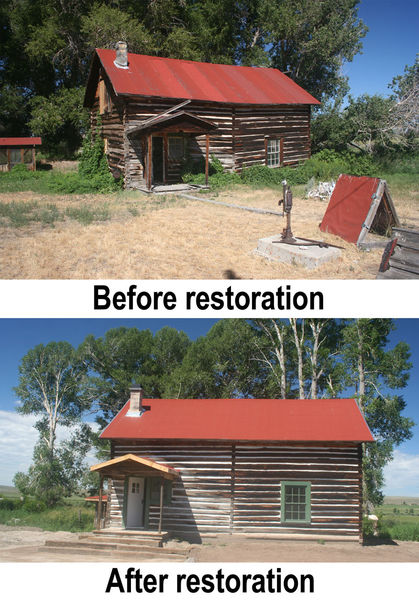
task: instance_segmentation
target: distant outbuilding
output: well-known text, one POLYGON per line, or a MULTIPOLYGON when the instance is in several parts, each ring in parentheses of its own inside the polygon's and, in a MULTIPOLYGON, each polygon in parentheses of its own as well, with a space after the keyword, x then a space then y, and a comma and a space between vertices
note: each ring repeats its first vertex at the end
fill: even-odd
POLYGON ((25 164, 29 170, 36 171, 36 157, 35 148, 43 143, 40 137, 0 137, 0 171, 10 171, 16 164, 25 164))

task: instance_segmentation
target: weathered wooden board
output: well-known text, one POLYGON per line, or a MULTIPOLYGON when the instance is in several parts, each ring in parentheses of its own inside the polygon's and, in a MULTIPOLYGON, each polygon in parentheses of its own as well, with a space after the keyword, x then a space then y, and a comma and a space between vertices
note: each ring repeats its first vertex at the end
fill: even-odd
POLYGON ((419 278, 419 231, 400 228, 394 228, 393 231, 397 241, 392 243, 390 250, 384 249, 382 264, 377 275, 377 279, 414 279, 419 278), (391 252, 390 256, 385 258, 387 252, 391 252), (382 267, 387 270, 381 271, 382 267))

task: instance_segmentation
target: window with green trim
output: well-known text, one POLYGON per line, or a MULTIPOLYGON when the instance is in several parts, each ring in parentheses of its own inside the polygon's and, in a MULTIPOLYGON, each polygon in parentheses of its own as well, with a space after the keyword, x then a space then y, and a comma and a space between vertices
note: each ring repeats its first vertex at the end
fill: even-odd
MULTIPOLYGON (((160 478, 150 478, 150 484, 151 488, 150 495, 150 504, 155 505, 160 505, 160 485, 161 481, 160 478)), ((171 502, 172 496, 172 482, 168 480, 164 480, 163 499, 163 505, 167 505, 171 502)))
POLYGON ((311 486, 310 482, 291 481, 286 481, 281 483, 281 521, 285 523, 309 523, 311 519, 311 486))

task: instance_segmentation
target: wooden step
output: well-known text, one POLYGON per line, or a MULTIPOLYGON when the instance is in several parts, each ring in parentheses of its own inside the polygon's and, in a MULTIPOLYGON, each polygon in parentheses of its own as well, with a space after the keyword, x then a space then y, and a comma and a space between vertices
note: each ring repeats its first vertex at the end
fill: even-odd
POLYGON ((42 546, 38 548, 38 552, 50 554, 54 554, 56 557, 75 554, 82 557, 87 556, 90 558, 96 558, 100 563, 102 559, 109 558, 115 560, 131 560, 135 557, 136 560, 142 559, 147 560, 153 560, 165 562, 185 562, 188 557, 177 554, 163 554, 153 551, 139 551, 135 553, 130 552, 106 549, 95 549, 93 553, 91 548, 82 548, 66 547, 42 546))
POLYGON ((168 532, 163 532, 159 533, 154 531, 150 531, 124 530, 118 529, 114 530, 108 529, 102 530, 95 530, 88 534, 89 536, 93 535, 101 538, 120 538, 126 540, 133 540, 141 542, 145 542, 148 544, 161 546, 163 542, 169 539, 169 535, 168 532))
POLYGON ((115 551, 121 551, 131 553, 141 553, 146 552, 158 555, 178 555, 186 557, 189 553, 182 549, 162 547, 156 547, 151 545, 128 543, 119 543, 115 541, 101 540, 99 541, 87 539, 75 542, 71 541, 50 540, 45 542, 45 546, 49 547, 60 548, 93 549, 115 551))
POLYGON ((85 539, 91 541, 95 541, 99 543, 103 542, 114 543, 121 543, 129 545, 131 544, 136 545, 145 545, 152 546, 157 548, 163 546, 163 541, 159 539, 151 539, 136 537, 115 536, 95 535, 83 536, 78 536, 81 541, 85 539))

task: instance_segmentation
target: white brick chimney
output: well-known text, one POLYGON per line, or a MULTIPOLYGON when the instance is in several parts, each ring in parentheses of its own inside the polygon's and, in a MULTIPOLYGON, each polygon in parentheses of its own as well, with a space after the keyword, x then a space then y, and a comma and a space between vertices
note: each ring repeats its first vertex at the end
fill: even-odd
POLYGON ((136 417, 140 417, 144 411, 142 404, 143 397, 144 393, 143 388, 139 385, 133 385, 130 389, 129 407, 126 416, 136 417))
POLYGON ((127 43, 123 41, 118 41, 116 45, 116 58, 114 62, 116 67, 124 69, 128 69, 127 43))

